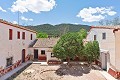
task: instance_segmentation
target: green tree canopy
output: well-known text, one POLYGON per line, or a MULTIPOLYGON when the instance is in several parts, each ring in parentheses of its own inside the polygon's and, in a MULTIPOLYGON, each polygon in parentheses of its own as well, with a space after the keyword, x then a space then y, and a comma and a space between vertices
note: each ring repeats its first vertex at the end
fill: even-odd
POLYGON ((46 33, 40 32, 37 34, 37 38, 48 38, 48 35, 46 33))
POLYGON ((68 33, 64 35, 63 35, 59 40, 57 44, 55 45, 53 49, 54 55, 58 58, 62 60, 67 58, 68 60, 68 64, 70 61, 70 59, 73 59, 77 56, 83 52, 83 43, 81 37, 78 33, 68 33))
POLYGON ((94 42, 89 42, 85 45, 84 52, 84 53, 88 60, 88 63, 91 64, 92 62, 93 61, 97 59, 98 59, 98 58, 100 54, 99 47, 99 45, 97 41, 92 41, 94 42))
POLYGON ((82 28, 82 30, 81 28, 79 32, 78 32, 82 39, 85 39, 87 35, 87 31, 86 30, 82 28))

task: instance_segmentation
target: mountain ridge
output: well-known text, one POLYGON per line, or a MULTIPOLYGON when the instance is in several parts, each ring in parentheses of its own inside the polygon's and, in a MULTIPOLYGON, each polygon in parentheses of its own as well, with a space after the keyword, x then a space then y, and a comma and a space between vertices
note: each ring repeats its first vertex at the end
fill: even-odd
POLYGON ((45 24, 33 26, 24 26, 27 28, 34 30, 38 32, 44 32, 48 34, 48 35, 59 36, 60 36, 68 32, 77 32, 82 28, 86 29, 88 31, 90 28, 91 27, 87 25, 75 24, 71 24, 65 23, 63 24, 59 24, 53 25, 49 24, 45 24))

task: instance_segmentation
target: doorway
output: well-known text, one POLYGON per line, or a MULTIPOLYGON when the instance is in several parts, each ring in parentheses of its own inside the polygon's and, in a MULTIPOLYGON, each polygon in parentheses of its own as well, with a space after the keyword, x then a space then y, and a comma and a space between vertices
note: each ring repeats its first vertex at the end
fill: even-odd
POLYGON ((26 62, 25 61, 25 49, 23 49, 22 52, 22 63, 26 62))
POLYGON ((34 49, 34 59, 38 59, 38 49, 34 49))
POLYGON ((107 70, 107 54, 105 54, 105 70, 107 70))

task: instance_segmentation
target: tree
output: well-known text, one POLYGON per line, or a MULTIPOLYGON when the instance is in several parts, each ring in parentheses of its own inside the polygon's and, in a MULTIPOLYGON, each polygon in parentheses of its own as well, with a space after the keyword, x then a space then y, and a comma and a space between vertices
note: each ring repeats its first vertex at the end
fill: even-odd
POLYGON ((113 25, 120 25, 120 20, 119 16, 117 17, 115 17, 112 21, 113 25))
POLYGON ((99 24, 103 26, 104 25, 104 21, 102 20, 98 22, 100 23, 99 24))
POLYGON ((100 55, 100 50, 98 41, 93 41, 93 45, 94 53, 94 60, 98 59, 100 55))
POLYGON ((100 48, 99 50, 99 45, 97 41, 92 41, 94 42, 89 42, 85 44, 84 52, 86 57, 87 57, 88 61, 89 65, 90 64, 97 59, 98 59, 98 58, 100 54, 100 50, 99 52, 100 48))
POLYGON ((77 55, 81 54, 83 50, 83 43, 81 38, 82 37, 77 34, 79 33, 68 33, 64 35, 59 39, 59 40, 57 44, 54 46, 53 51, 54 55, 58 58, 62 60, 66 59, 67 57, 68 61, 68 65, 70 61, 70 59, 74 59, 77 55))
POLYGON ((37 38, 48 38, 48 35, 46 33, 40 32, 37 34, 37 38))
POLYGON ((118 15, 117 17, 116 17, 111 20, 103 20, 99 21, 99 24, 103 26, 103 25, 108 26, 113 26, 120 25, 120 19, 118 15))
POLYGON ((80 38, 85 39, 87 35, 87 31, 84 29, 79 29, 81 30, 77 33, 82 37, 80 38))

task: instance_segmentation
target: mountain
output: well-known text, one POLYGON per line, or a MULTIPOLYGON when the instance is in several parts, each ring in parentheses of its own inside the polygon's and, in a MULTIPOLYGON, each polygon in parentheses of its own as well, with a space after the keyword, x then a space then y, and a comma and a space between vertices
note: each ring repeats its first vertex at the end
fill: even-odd
POLYGON ((56 25, 46 24, 42 24, 44 25, 30 26, 24 26, 27 28, 34 30, 38 32, 44 32, 48 34, 49 35, 57 36, 58 35, 59 36, 68 32, 77 32, 82 28, 86 29, 88 31, 90 28, 90 26, 86 25, 82 25, 78 24, 80 25, 76 24, 60 24, 56 25))

